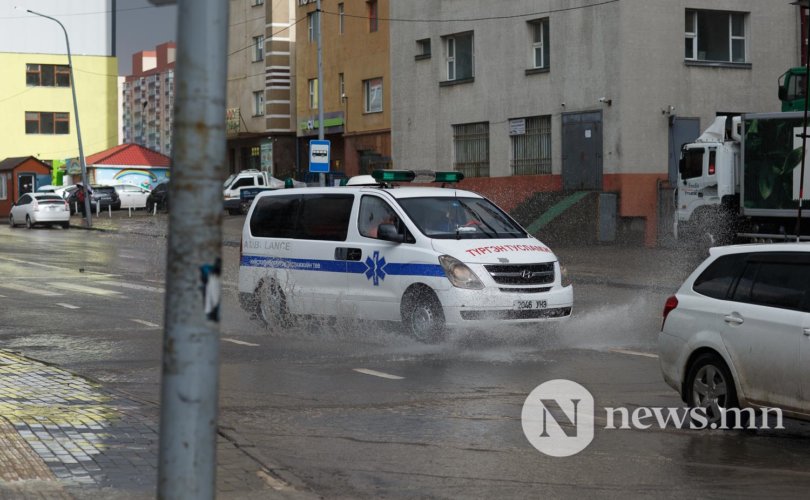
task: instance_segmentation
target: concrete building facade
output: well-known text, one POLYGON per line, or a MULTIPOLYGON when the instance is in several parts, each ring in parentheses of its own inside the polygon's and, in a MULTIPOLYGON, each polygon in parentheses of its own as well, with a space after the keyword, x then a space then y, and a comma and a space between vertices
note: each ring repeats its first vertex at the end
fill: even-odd
POLYGON ((683 0, 640 0, 565 2, 554 0, 518 0, 500 3, 483 0, 417 0, 391 3, 390 18, 410 21, 391 22, 392 114, 393 156, 396 168, 456 169, 466 172, 465 186, 483 192, 510 209, 536 191, 589 190, 618 193, 618 216, 643 230, 645 243, 655 244, 660 204, 669 202, 662 186, 674 178, 680 144, 693 139, 719 114, 780 110, 775 81, 788 68, 799 64, 800 38, 799 9, 786 1, 708 0, 697 5, 683 0))
POLYGON ((126 76, 121 90, 122 110, 121 132, 124 143, 137 144, 170 156, 172 149, 172 136, 174 101, 174 71, 176 56, 176 43, 167 42, 157 46, 154 50, 140 51, 132 55, 132 73, 126 76))
POLYGON ((308 145, 310 140, 318 138, 319 105, 323 105, 325 138, 331 141, 331 170, 349 176, 391 166, 391 93, 392 89, 389 22, 389 0, 354 1, 336 0, 322 0, 321 34, 322 38, 323 83, 317 81, 317 16, 315 0, 298 0, 297 19, 299 28, 296 49, 296 103, 298 122, 300 168, 304 172, 308 171, 308 145), (317 103, 318 84, 323 86, 323 103, 317 103))

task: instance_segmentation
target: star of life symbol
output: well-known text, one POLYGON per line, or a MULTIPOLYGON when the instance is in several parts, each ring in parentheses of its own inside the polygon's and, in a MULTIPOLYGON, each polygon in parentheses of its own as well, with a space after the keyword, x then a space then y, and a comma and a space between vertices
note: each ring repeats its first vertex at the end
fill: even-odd
POLYGON ((374 251, 372 256, 367 257, 365 262, 367 269, 365 272, 367 279, 373 279, 373 286, 379 286, 379 280, 384 280, 386 273, 384 269, 387 264, 384 257, 380 257, 379 251, 374 251))

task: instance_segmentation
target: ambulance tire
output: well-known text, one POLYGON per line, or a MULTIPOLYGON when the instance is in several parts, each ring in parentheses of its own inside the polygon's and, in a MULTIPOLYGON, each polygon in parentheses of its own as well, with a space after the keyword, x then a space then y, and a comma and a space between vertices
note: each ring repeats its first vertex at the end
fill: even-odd
POLYGON ((420 342, 429 343, 437 343, 443 340, 445 335, 445 320, 441 304, 432 289, 423 285, 417 285, 409 288, 404 295, 401 304, 401 315, 403 324, 410 335, 420 342))
POLYGON ((286 296, 278 285, 274 281, 261 282, 256 293, 257 297, 256 312, 258 317, 268 330, 278 327, 285 328, 291 325, 290 316, 286 302, 286 296))

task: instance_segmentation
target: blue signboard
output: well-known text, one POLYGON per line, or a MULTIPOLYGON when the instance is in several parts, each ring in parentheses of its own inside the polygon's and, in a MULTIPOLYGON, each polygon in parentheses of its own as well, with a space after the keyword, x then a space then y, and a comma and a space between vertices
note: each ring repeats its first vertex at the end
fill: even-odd
POLYGON ((310 140, 309 171, 316 173, 328 173, 330 170, 330 140, 310 140))

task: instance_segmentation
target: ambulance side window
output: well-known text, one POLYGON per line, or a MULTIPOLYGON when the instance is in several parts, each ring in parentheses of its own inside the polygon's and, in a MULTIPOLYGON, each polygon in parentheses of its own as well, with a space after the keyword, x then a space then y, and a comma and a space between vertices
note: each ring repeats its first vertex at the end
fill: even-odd
POLYGON ((398 222, 395 211, 384 201, 379 197, 366 195, 361 198, 358 220, 358 229, 361 235, 370 238, 377 238, 377 232, 379 225, 384 223, 393 224, 397 224, 398 222))
POLYGON ((345 241, 347 236, 351 212, 354 201, 354 194, 314 194, 302 196, 303 204, 300 214, 298 232, 295 237, 301 239, 335 241, 345 241))
POLYGON ((294 238, 297 232, 298 214, 301 204, 300 195, 288 195, 284 196, 269 196, 263 197, 258 200, 250 222, 250 230, 252 235, 258 237, 287 238, 294 238))

